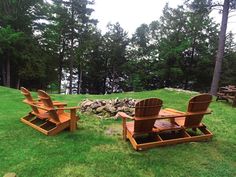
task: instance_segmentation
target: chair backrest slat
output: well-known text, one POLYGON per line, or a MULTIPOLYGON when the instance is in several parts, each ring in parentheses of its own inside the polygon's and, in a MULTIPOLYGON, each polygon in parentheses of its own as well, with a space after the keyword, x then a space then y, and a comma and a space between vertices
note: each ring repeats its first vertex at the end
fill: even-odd
POLYGON ((45 108, 46 109, 47 109, 49 116, 48 120, 49 119, 50 120, 51 119, 55 122, 60 122, 59 117, 56 110, 54 108, 53 103, 50 96, 44 91, 42 90, 38 90, 38 95, 43 104, 43 105, 45 108))
POLYGON ((161 108, 163 101, 157 98, 148 98, 150 99, 146 99, 139 102, 135 105, 135 117, 140 118, 142 118, 142 120, 135 120, 134 125, 134 132, 138 133, 139 132, 150 132, 152 129, 156 120, 155 119, 151 120, 145 120, 145 117, 157 117, 161 108))
POLYGON ((25 98, 24 102, 29 103, 34 113, 39 114, 39 111, 37 107, 33 105, 36 104, 31 95, 31 94, 28 89, 27 89, 23 87, 19 88, 21 89, 21 93, 25 96, 25 98))
POLYGON ((23 87, 19 88, 21 89, 21 93, 25 96, 26 100, 26 101, 30 102, 34 102, 33 98, 32 98, 31 94, 28 89, 27 89, 23 87))
MULTIPOLYGON (((212 96, 209 94, 200 94, 202 95, 198 95, 190 99, 187 112, 203 112, 207 110, 212 100, 212 96)), ((198 126, 201 122, 204 115, 193 115, 191 116, 187 116, 185 120, 184 126, 187 127, 191 127, 198 126)))

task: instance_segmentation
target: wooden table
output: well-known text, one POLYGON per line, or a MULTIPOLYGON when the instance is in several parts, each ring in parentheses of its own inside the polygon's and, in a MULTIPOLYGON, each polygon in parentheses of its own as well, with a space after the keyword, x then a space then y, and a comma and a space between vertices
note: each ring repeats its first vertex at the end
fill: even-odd
POLYGON ((178 125, 175 123, 175 119, 184 119, 188 116, 199 115, 207 114, 211 114, 212 111, 208 109, 207 111, 201 112, 184 112, 168 108, 166 109, 161 109, 159 113, 158 118, 155 123, 154 126, 159 131, 163 131, 174 130, 183 129, 183 127, 178 125), (161 120, 166 119, 170 121, 163 121, 161 120))
POLYGON ((236 87, 235 89, 232 87, 221 87, 218 93, 217 92, 217 97, 216 101, 221 100, 226 100, 228 102, 230 100, 234 101, 233 102, 232 106, 236 106, 236 87))
POLYGON ((183 117, 196 115, 211 114, 211 111, 208 109, 207 111, 201 112, 183 112, 168 108, 169 109, 164 109, 160 110, 158 117, 158 119, 171 119, 183 117))

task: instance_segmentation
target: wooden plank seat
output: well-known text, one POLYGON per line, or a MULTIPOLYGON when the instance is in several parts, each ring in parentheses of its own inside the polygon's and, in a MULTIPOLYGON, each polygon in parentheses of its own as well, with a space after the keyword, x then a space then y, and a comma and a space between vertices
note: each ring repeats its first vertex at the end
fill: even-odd
POLYGON ((181 126, 174 124, 167 120, 158 120, 160 121, 156 121, 154 125, 156 133, 157 132, 172 131, 181 130, 182 128, 181 126))
MULTIPOLYGON (((162 131, 169 130, 174 131, 170 128, 174 125, 172 124, 182 127, 182 128, 188 136, 189 141, 198 141, 211 139, 213 135, 202 122, 203 117, 207 114, 211 114, 211 110, 209 109, 208 108, 212 100, 212 96, 208 94, 200 94, 190 99, 188 106, 187 112, 184 112, 173 109, 168 108, 161 111, 160 110, 159 116, 163 116, 171 118, 169 123, 165 125, 165 129, 162 129, 162 131), (197 134, 197 129, 200 133, 201 134, 197 134)), ((158 127, 159 121, 158 119, 155 124, 156 127, 158 127)))
POLYGON ((154 147, 174 144, 187 142, 209 140, 212 136, 212 134, 201 121, 205 114, 209 114, 212 112, 207 109, 212 98, 211 95, 203 94, 192 98, 189 103, 188 112, 183 112, 172 109, 167 109, 161 110, 162 102, 159 98, 152 98, 143 100, 137 103, 135 107, 135 113, 134 117, 132 117, 123 112, 118 112, 116 117, 122 117, 123 133, 123 139, 130 141, 132 145, 135 150, 141 150, 154 147), (127 118, 133 120, 132 122, 127 122, 127 118), (195 130, 198 129, 198 132, 195 130))
POLYGON ((21 120, 24 123, 45 134, 46 135, 54 135, 60 132, 65 129, 69 128, 71 132, 72 131, 75 131, 77 127, 77 122, 79 118, 76 114, 76 109, 80 108, 78 107, 64 107, 64 103, 62 107, 54 107, 53 103, 49 95, 45 92, 41 90, 38 91, 39 98, 41 101, 40 105, 34 102, 23 101, 31 107, 33 111, 29 112, 26 116, 22 117, 21 120), (69 110, 71 112, 65 112, 65 110, 69 110))

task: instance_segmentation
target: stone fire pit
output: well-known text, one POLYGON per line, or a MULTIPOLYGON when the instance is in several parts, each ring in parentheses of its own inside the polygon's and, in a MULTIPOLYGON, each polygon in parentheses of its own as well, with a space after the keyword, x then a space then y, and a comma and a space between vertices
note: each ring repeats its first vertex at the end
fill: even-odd
POLYGON ((121 111, 126 113, 131 116, 135 115, 134 114, 134 111, 135 105, 138 100, 133 99, 129 98, 121 99, 116 98, 118 99, 106 100, 85 100, 80 104, 81 108, 81 112, 84 113, 94 114, 101 118, 107 118, 115 116, 117 112, 121 111))

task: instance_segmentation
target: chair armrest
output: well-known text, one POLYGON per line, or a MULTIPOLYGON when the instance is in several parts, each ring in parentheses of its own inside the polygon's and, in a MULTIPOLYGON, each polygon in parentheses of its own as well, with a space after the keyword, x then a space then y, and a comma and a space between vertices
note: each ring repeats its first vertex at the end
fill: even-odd
POLYGON ((66 107, 58 108, 54 108, 54 110, 68 110, 79 109, 81 107, 77 106, 75 107, 66 107))
MULTIPOLYGON (((55 106, 67 106, 67 103, 65 103, 58 101, 52 101, 54 107, 55 106)), ((43 106, 43 102, 39 99, 34 103, 38 104, 42 104, 43 106)))
POLYGON ((116 118, 122 117, 120 118, 125 119, 127 118, 133 120, 134 120, 134 118, 130 116, 123 112, 119 112, 115 115, 115 119, 116 118))
POLYGON ((181 114, 185 114, 186 113, 178 110, 177 110, 169 108, 164 109, 165 111, 173 113, 181 114))
POLYGON ((147 116, 143 117, 134 117, 134 120, 142 121, 151 120, 156 120, 160 118, 159 116, 147 116))
POLYGON ((212 112, 212 110, 208 109, 206 111, 198 112, 186 112, 186 115, 185 116, 200 115, 209 114, 213 113, 212 112))
POLYGON ((123 112, 118 112, 115 116, 115 118, 117 118, 121 117, 122 119, 123 134, 123 139, 126 140, 127 130, 126 124, 126 120, 127 118, 130 119, 134 120, 134 118, 130 116, 123 112))
POLYGON ((79 106, 73 107, 64 107, 50 108, 51 109, 44 107, 44 105, 39 104, 41 105, 39 105, 35 103, 28 102, 27 100, 23 100, 23 102, 31 106, 33 106, 41 109, 46 111, 55 110, 73 110, 81 108, 79 106))
POLYGON ((205 110, 207 111, 197 112, 182 112, 177 110, 171 109, 163 109, 165 110, 161 110, 158 116, 158 119, 172 119, 180 117, 192 116, 197 115, 211 114, 213 112, 209 109, 205 110))
POLYGON ((53 101, 53 105, 56 106, 67 106, 67 103, 65 103, 57 101, 53 101))

